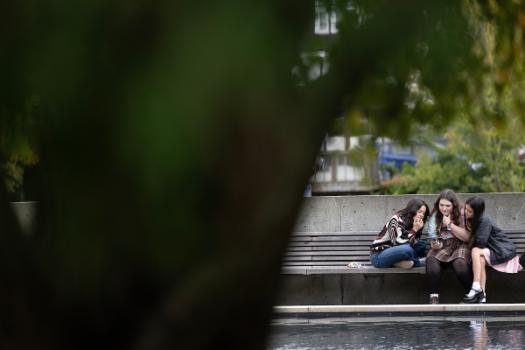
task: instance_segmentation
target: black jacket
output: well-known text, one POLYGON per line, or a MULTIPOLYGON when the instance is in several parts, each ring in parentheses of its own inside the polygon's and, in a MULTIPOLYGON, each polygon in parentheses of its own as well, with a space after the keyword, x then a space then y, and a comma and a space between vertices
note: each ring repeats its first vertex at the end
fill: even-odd
POLYGON ((482 248, 488 248, 491 254, 490 259, 491 265, 496 265, 507 261, 513 258, 516 254, 515 245, 500 228, 496 226, 494 222, 489 218, 487 216, 483 215, 480 220, 480 224, 475 233, 475 246, 482 248))

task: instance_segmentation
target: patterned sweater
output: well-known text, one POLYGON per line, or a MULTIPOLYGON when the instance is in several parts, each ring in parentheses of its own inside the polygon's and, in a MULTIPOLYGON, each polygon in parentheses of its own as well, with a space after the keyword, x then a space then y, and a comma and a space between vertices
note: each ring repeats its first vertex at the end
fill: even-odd
POLYGON ((402 218, 396 214, 388 221, 370 246, 371 252, 379 252, 391 247, 404 244, 409 244, 414 245, 421 236, 422 230, 415 232, 406 228, 402 218))

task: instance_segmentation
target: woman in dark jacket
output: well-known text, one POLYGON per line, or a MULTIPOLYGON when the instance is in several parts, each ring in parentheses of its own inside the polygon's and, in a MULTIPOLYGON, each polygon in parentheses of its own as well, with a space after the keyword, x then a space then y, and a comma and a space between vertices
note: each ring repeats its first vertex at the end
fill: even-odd
POLYGON ((487 265, 500 272, 515 273, 523 269, 516 254, 515 244, 506 236, 503 230, 496 226, 492 219, 484 215, 485 203, 483 199, 477 196, 467 199, 465 206, 465 214, 467 221, 467 227, 472 233, 473 244, 472 253, 473 283, 470 292, 462 299, 466 303, 486 303, 486 267, 487 265))

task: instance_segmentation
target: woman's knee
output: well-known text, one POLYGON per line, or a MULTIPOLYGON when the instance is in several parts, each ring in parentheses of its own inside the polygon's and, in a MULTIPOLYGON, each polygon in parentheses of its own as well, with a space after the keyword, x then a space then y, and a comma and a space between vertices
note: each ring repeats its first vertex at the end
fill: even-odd
POLYGON ((441 270, 441 264, 439 260, 432 256, 431 257, 427 257, 426 262, 426 270, 427 274, 440 274, 441 270))
POLYGON ((400 259, 409 260, 414 258, 416 254, 415 251, 410 245, 406 244, 407 245, 402 245, 397 247, 396 253, 400 259))
POLYGON ((455 271, 458 272, 462 272, 469 271, 471 270, 469 264, 463 259, 455 259, 452 264, 455 271))
POLYGON ((477 247, 473 247, 475 248, 472 248, 471 253, 472 257, 476 257, 476 258, 480 256, 481 252, 481 249, 477 247))
POLYGON ((431 265, 435 266, 436 265, 440 265, 440 261, 433 256, 427 256, 426 263, 427 265, 431 265))

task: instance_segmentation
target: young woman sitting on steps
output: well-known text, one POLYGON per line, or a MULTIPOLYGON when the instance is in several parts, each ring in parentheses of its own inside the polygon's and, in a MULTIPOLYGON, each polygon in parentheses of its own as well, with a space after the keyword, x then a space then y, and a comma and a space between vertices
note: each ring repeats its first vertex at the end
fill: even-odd
POLYGON ((426 271, 430 292, 430 304, 439 304, 440 285, 442 272, 444 268, 451 267, 464 289, 464 293, 468 293, 472 280, 472 274, 470 264, 471 255, 469 245, 471 235, 469 231, 465 229, 465 222, 460 203, 454 191, 445 188, 440 194, 436 201, 430 218, 424 230, 428 235, 431 240, 431 248, 427 255, 426 266, 426 271))
POLYGON ((473 277, 473 282, 469 293, 464 296, 463 303, 486 303, 486 267, 489 266, 498 271, 508 273, 516 273, 522 270, 523 256, 521 258, 516 253, 515 245, 506 235, 490 218, 484 215, 485 203, 482 198, 476 196, 468 199, 465 205, 465 214, 467 221, 467 226, 471 231, 473 235, 472 261, 473 277))
POLYGON ((427 204, 423 201, 419 199, 412 199, 405 208, 399 211, 389 219, 370 247, 370 260, 373 266, 379 268, 396 267, 408 269, 415 267, 423 266, 420 258, 425 256, 426 242, 420 239, 425 222, 429 214, 429 210, 427 204))

